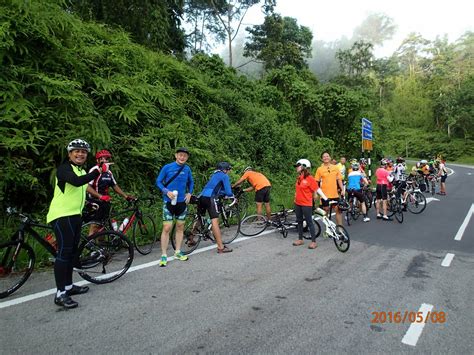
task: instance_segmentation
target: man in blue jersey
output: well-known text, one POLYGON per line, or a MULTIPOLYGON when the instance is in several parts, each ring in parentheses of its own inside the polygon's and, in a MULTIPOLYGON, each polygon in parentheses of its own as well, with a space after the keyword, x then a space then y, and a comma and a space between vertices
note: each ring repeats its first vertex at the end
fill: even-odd
POLYGON ((176 243, 175 258, 184 261, 189 258, 180 251, 183 239, 184 225, 187 212, 187 206, 191 198, 194 186, 194 182, 190 168, 186 163, 190 154, 187 148, 182 147, 177 149, 175 156, 175 161, 164 166, 161 170, 156 180, 156 185, 163 194, 163 228, 161 236, 161 243, 162 255, 159 264, 161 268, 167 266, 167 250, 169 242, 169 234, 172 228, 174 219, 176 222, 176 243))
POLYGON ((199 205, 200 213, 204 214, 207 210, 211 219, 212 227, 212 231, 216 241, 218 253, 225 253, 232 252, 232 250, 223 244, 219 224, 219 212, 217 202, 218 196, 223 196, 231 198, 234 198, 232 190, 229 176, 227 175, 231 168, 231 165, 227 162, 221 162, 217 164, 217 168, 212 175, 210 179, 204 187, 199 198, 199 205))
POLYGON ((362 213, 363 213, 364 217, 363 221, 366 222, 371 221, 367 214, 367 209, 361 187, 361 182, 368 186, 368 181, 365 176, 360 170, 360 166, 358 162, 355 162, 351 164, 352 171, 348 175, 348 183, 347 190, 349 195, 349 199, 355 196, 358 200, 360 204, 362 213))

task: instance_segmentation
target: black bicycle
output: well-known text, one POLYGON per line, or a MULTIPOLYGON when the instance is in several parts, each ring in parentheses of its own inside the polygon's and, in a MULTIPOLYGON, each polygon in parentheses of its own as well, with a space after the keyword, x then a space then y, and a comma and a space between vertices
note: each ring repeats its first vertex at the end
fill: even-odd
MULTIPOLYGON (((182 253, 186 255, 192 253, 198 246, 203 239, 215 244, 215 239, 212 233, 211 219, 207 217, 205 212, 199 210, 197 197, 193 196, 189 205, 194 207, 195 212, 187 214, 189 217, 185 222, 183 237, 181 248, 182 253)), ((216 199, 219 215, 219 225, 221 230, 222 240, 224 244, 229 244, 235 240, 239 232, 238 227, 240 223, 240 208, 236 207, 238 200, 234 198, 228 199, 221 197, 216 199)), ((171 233, 171 244, 176 251, 176 224, 171 233)))
MULTIPOLYGON (((126 273, 133 261, 134 251, 132 243, 121 233, 109 230, 104 230, 89 236, 81 236, 74 267, 80 276, 91 283, 100 284, 108 283, 116 280, 126 273)), ((20 225, 9 241, 0 244, 0 299, 6 297, 16 291, 26 282, 33 271, 36 258, 34 250, 28 243, 28 237, 31 236, 55 258, 57 253, 54 246, 32 228, 37 227, 48 231, 47 238, 52 239, 52 227, 35 221, 29 216, 25 214, 18 214, 20 219, 20 225)))

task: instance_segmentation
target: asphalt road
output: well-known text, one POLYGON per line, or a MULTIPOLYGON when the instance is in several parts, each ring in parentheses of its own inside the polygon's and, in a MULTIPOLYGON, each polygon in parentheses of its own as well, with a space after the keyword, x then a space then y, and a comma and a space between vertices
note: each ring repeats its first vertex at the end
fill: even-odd
POLYGON ((435 196, 421 215, 406 213, 404 223, 378 221, 371 210, 372 221, 366 224, 359 220, 349 227, 351 246, 346 254, 338 252, 331 240, 319 238, 316 251, 290 245, 297 236, 291 232, 286 240, 278 233, 270 233, 253 238, 244 238, 233 244, 234 253, 219 256, 212 246, 201 250, 185 262, 171 260, 166 268, 160 268, 155 264, 160 254, 158 250, 145 257, 137 255, 133 265, 135 269, 114 283, 106 285, 91 285, 90 293, 74 297, 80 304, 79 308, 65 312, 54 305, 51 293, 41 297, 38 293, 54 288, 52 272, 35 272, 25 286, 10 297, 0 301, 0 350, 1 354, 22 353, 231 353, 449 353, 474 353, 474 218, 467 218, 474 207, 474 169, 456 167, 447 181, 448 196, 435 196), (410 324, 409 317, 420 311, 424 322, 410 324), (447 264, 448 254, 454 254, 449 266, 441 266, 447 264), (396 312, 407 319, 394 319, 396 312))

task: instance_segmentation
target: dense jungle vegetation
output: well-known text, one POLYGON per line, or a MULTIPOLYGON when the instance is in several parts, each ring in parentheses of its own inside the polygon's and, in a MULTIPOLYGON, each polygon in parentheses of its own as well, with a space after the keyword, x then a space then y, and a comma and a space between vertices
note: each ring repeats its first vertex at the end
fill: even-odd
MULTIPOLYGON (((322 151, 327 150, 335 155, 360 156, 361 117, 368 117, 374 124, 375 155, 407 155, 421 158, 443 153, 447 160, 466 160, 474 156, 474 33, 467 33, 452 44, 444 36, 430 42, 415 34, 410 35, 390 58, 376 59, 373 55, 374 44, 361 37, 347 49, 336 52, 341 71, 329 80, 321 81, 307 65, 313 38, 311 31, 293 19, 274 12, 274 1, 172 0, 63 1, 59 0, 1 0, 0 5, 0 204, 3 216, 7 205, 44 215, 51 199, 56 166, 66 157, 65 145, 77 136, 88 141, 94 150, 109 149, 114 157, 113 170, 123 190, 139 195, 155 192, 154 182, 160 167, 174 159, 175 147, 188 146, 192 153, 189 161, 200 189, 218 161, 227 160, 233 164, 232 180, 236 179, 244 166, 253 165, 269 176, 275 186, 274 199, 287 204, 291 203, 294 180, 293 163, 300 158, 308 158, 316 165, 322 151), (246 57, 264 64, 258 78, 245 75, 216 55, 208 55, 203 27, 218 40, 231 42, 237 29, 224 26, 226 16, 234 21, 242 18, 246 7, 261 6, 265 14, 265 23, 247 29, 249 37, 244 49, 246 57), (185 31, 184 21, 196 25, 185 31)), ((94 163, 92 153, 88 162, 94 163)))

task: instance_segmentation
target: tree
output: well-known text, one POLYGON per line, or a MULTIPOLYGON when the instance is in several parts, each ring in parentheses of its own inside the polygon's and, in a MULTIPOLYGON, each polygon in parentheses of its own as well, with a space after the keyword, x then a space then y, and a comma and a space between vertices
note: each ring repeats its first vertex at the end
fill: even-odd
POLYGON ((266 17, 263 24, 245 28, 250 33, 251 37, 249 42, 245 44, 244 52, 244 56, 253 58, 262 61, 266 70, 277 68, 281 68, 286 65, 293 66, 298 69, 308 68, 305 59, 311 56, 311 48, 312 34, 308 27, 298 25, 296 19, 289 17, 282 17, 278 14, 272 14, 266 17))
POLYGON ((374 59, 372 51, 373 49, 373 44, 366 42, 361 40, 354 43, 350 49, 346 50, 339 50, 336 55, 336 57, 339 61, 341 69, 344 73, 350 77, 355 77, 360 76, 371 68, 374 59))
POLYGON ((85 20, 92 20, 120 27, 130 33, 135 41, 152 49, 180 56, 184 53, 185 45, 184 31, 181 28, 181 21, 183 14, 184 0, 118 0, 114 1, 102 0, 70 0, 68 9, 77 14, 85 20))
POLYGON ((389 17, 384 14, 379 13, 370 14, 353 32, 353 40, 358 41, 362 40, 363 41, 371 43, 375 46, 381 46, 385 40, 391 39, 396 31, 397 27, 393 22, 393 19, 389 17))
POLYGON ((243 20, 249 8, 261 1, 259 0, 208 0, 213 10, 213 14, 218 21, 214 21, 212 25, 209 28, 221 42, 227 41, 229 58, 228 62, 231 67, 233 66, 232 44, 238 33, 243 20))
POLYGON ((410 33, 406 39, 402 43, 395 53, 400 63, 405 70, 412 76, 423 71, 426 68, 425 63, 425 57, 429 50, 430 41, 423 38, 420 34, 414 33, 410 33))

